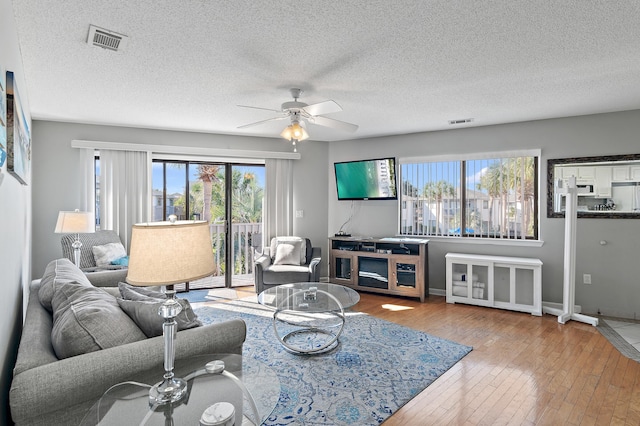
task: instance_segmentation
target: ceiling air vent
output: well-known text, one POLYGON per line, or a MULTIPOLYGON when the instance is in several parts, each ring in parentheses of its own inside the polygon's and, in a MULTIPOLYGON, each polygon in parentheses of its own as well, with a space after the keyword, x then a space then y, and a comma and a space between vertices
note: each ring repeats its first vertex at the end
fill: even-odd
POLYGON ((462 124, 469 123, 473 122, 473 118, 468 118, 466 119, 461 119, 453 120, 449 120, 449 124, 452 125, 458 125, 462 124))
POLYGON ((127 36, 91 25, 90 24, 87 43, 92 46, 99 47, 118 52, 122 51, 126 45, 128 38, 127 36))

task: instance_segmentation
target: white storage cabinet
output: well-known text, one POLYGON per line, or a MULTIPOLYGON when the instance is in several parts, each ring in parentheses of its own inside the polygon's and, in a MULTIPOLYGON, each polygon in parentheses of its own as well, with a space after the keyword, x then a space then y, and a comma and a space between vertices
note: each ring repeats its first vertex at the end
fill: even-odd
POLYGON ((542 262, 538 259, 483 255, 452 253, 447 253, 446 258, 446 303, 461 303, 526 312, 538 316, 542 316, 541 283, 541 272, 542 262))

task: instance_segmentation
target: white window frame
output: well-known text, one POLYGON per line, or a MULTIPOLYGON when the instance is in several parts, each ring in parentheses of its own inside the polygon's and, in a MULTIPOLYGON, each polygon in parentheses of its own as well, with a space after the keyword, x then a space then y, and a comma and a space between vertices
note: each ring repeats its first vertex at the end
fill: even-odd
MULTIPOLYGON (((526 150, 517 150, 490 152, 479 152, 475 153, 427 156, 411 157, 398 157, 398 181, 401 186, 403 181, 402 170, 402 164, 414 164, 438 162, 457 162, 499 158, 520 157, 536 157, 538 165, 537 169, 538 193, 536 208, 538 230, 537 239, 518 239, 483 237, 476 237, 440 235, 436 236, 432 235, 421 235, 421 237, 431 240, 455 243, 476 244, 511 245, 516 246, 532 246, 539 247, 545 244, 541 238, 542 232, 542 225, 541 221, 542 217, 542 193, 541 189, 542 181, 542 149, 530 149, 526 150)), ((397 226, 399 236, 411 237, 413 235, 407 234, 402 234, 402 206, 403 196, 401 187, 399 187, 398 197, 401 202, 398 203, 397 226)))

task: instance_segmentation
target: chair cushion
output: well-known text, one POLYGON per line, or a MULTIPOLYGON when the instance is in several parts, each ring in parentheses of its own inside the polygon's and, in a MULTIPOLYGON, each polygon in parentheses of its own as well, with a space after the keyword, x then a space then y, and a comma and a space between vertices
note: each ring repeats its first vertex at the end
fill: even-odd
POLYGON ((112 262, 127 256, 126 251, 122 243, 118 242, 113 243, 109 243, 102 245, 93 246, 92 249, 94 256, 96 266, 100 267, 107 266, 111 265, 111 261, 112 262))
POLYGON ((273 264, 275 262, 275 258, 277 251, 277 247, 279 243, 293 243, 298 242, 300 245, 300 260, 299 264, 305 265, 307 259, 306 258, 307 250, 306 243, 307 239, 295 236, 280 236, 272 238, 270 246, 270 252, 273 264))
POLYGON ((79 269, 69 259, 61 258, 50 262, 47 266, 43 275, 38 292, 38 296, 41 304, 50 312, 52 312, 52 300, 57 287, 69 282, 75 282, 89 287, 93 287, 91 283, 83 272, 79 269))
POLYGON ((57 357, 61 359, 146 339, 145 335, 140 329, 119 306, 116 298, 101 289, 81 283, 70 281, 57 286, 51 303, 53 312, 52 344, 57 357))
POLYGON ((300 266, 288 265, 271 265, 263 271, 263 283, 268 285, 277 284, 299 282, 305 282, 309 281, 309 267, 304 265, 300 266))
POLYGON ((300 265, 301 259, 301 249, 302 241, 278 241, 276 247, 275 256, 273 262, 274 265, 300 265))

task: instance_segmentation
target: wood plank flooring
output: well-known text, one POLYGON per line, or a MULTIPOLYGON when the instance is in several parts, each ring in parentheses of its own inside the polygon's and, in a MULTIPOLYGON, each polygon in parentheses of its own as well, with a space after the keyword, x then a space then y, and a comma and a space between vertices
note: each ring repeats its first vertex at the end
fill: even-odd
POLYGON ((564 325, 557 323, 557 317, 549 315, 537 317, 528 314, 459 304, 446 304, 444 297, 430 296, 425 303, 410 299, 361 293, 361 300, 353 309, 402 325, 473 347, 473 351, 387 420, 385 426, 408 425, 640 425, 640 364, 623 356, 593 326, 573 321, 564 325))

